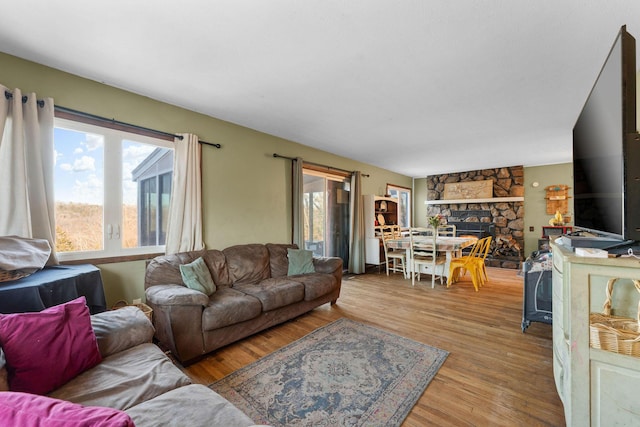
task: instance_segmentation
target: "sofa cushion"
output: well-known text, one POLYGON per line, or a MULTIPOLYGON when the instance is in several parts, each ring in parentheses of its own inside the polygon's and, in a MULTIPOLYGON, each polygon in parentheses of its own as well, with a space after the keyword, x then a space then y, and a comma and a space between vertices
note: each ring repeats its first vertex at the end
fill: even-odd
POLYGON ((159 284, 177 284, 184 285, 178 265, 187 264, 204 255, 206 251, 202 250, 200 251, 183 252, 179 253, 159 256, 150 261, 145 272, 145 288, 159 284))
POLYGON ((282 278, 277 278, 267 279, 257 284, 237 285, 233 288, 257 298, 261 301, 263 311, 268 311, 289 305, 303 300, 304 296, 304 285, 287 277, 282 278))
POLYGON ((311 273, 315 272, 313 261, 313 254, 310 250, 294 249, 288 249, 288 275, 290 276, 294 275, 311 273))
POLYGON ((227 248, 223 250, 227 263, 230 279, 234 287, 237 284, 257 283, 270 277, 270 267, 269 252, 265 245, 259 244, 247 244, 243 245, 238 245, 227 248))
POLYGON ((118 409, 125 410, 140 403, 153 398, 175 388, 192 383, 188 377, 183 374, 158 347, 150 343, 146 343, 117 353, 103 359, 102 363, 76 377, 61 387, 51 392, 48 396, 90 406, 106 406, 118 409))
POLYGON ((218 287, 223 286, 230 286, 232 283, 229 278, 229 272, 227 266, 226 258, 223 252, 219 250, 212 249, 206 251, 203 257, 208 267, 214 282, 218 287))
POLYGON ((287 249, 298 249, 297 244, 278 244, 268 243, 266 246, 270 255, 270 261, 271 277, 274 278, 287 276, 288 272, 289 262, 287 255, 287 249))
POLYGON ((134 423, 129 415, 124 412, 105 407, 90 407, 72 403, 66 401, 28 393, 12 392, 1 392, 0 397, 0 422, 5 426, 36 427, 42 426, 53 427, 134 427, 134 423))
POLYGON ((202 315, 202 328, 206 331, 220 328, 252 319, 260 315, 262 311, 262 305, 258 299, 232 288, 221 288, 210 297, 209 304, 205 308, 202 315))
POLYGON ((126 306, 115 310, 111 310, 96 314, 91 316, 91 324, 95 334, 100 353, 103 358, 139 344, 152 342, 155 330, 151 322, 143 312, 138 308, 134 306, 126 306))
POLYGON ((335 290, 338 284, 337 280, 332 274, 318 273, 308 274, 295 276, 291 276, 290 279, 302 283, 305 289, 304 296, 304 301, 310 301, 327 294, 335 290))
POLYGON ((5 354, 10 390, 15 391, 44 394, 62 385, 80 373, 98 364, 101 360, 95 335, 91 325, 90 314, 84 296, 67 303, 51 307, 39 312, 0 315, 0 343, 5 354))
POLYGON ((188 288, 196 290, 209 296, 216 291, 216 286, 213 280, 210 272, 203 258, 200 257, 188 264, 183 264, 179 266, 182 279, 185 284, 188 288))
POLYGON ((145 296, 148 303, 153 305, 170 306, 206 306, 209 301, 209 296, 182 285, 170 284, 165 285, 157 285, 149 287, 145 291, 145 296))
POLYGON ((161 424, 164 427, 207 427, 214 426, 237 427, 247 427, 253 424, 252 420, 228 401, 204 385, 194 384, 175 389, 127 410, 137 427, 155 427, 161 424))

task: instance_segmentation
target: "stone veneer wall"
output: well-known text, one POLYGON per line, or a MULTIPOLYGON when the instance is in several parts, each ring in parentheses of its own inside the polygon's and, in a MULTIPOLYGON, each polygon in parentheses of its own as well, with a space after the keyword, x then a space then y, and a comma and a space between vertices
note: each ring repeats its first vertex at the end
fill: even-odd
MULTIPOLYGON (((520 263, 523 259, 522 254, 524 250, 524 202, 488 202, 429 205, 427 209, 427 217, 439 214, 445 217, 450 216, 452 210, 489 210, 492 218, 470 218, 466 221, 483 221, 496 223, 496 237, 510 237, 516 241, 520 248, 520 253, 518 257, 487 258, 487 265, 505 268, 520 268, 520 263)), ((429 176, 427 178, 428 201, 443 200, 445 183, 452 183, 493 179, 493 197, 524 197, 524 170, 523 166, 507 167, 429 176)))

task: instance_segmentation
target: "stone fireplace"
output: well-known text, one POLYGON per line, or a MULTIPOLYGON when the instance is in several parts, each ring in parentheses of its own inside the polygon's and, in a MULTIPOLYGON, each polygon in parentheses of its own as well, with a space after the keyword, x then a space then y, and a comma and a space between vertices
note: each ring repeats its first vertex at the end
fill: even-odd
POLYGON ((522 166, 511 167, 427 176, 428 201, 427 216, 442 215, 448 223, 456 225, 458 235, 474 235, 480 237, 492 236, 492 243, 486 262, 487 266, 518 269, 523 259, 524 239, 524 204, 523 200, 524 190, 524 171, 522 166), (444 198, 445 184, 484 180, 493 180, 492 197, 449 201, 444 198))

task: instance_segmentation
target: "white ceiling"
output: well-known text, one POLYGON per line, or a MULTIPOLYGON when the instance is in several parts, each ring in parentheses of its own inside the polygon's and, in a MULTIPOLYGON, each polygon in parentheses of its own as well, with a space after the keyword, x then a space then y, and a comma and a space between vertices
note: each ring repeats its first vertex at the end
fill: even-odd
POLYGON ((636 0, 303 0, 113 0, 101 2, 82 0, 20 0, 5 8, 0 26, 0 51, 277 136, 414 177, 443 173, 522 164, 526 166, 571 162, 571 129, 621 26, 640 38, 640 1, 636 0))

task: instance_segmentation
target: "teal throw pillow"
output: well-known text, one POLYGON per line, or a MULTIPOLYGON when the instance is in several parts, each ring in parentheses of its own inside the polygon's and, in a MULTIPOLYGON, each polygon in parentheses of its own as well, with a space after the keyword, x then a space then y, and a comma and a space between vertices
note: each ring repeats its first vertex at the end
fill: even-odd
POLYGON ((196 290, 208 295, 213 294, 216 290, 216 286, 213 280, 206 264, 201 256, 194 261, 188 264, 179 265, 183 281, 188 288, 196 290))
POLYGON ((293 275, 311 273, 316 272, 313 264, 313 254, 310 250, 297 249, 293 249, 289 248, 288 251, 288 274, 289 276, 293 275))

